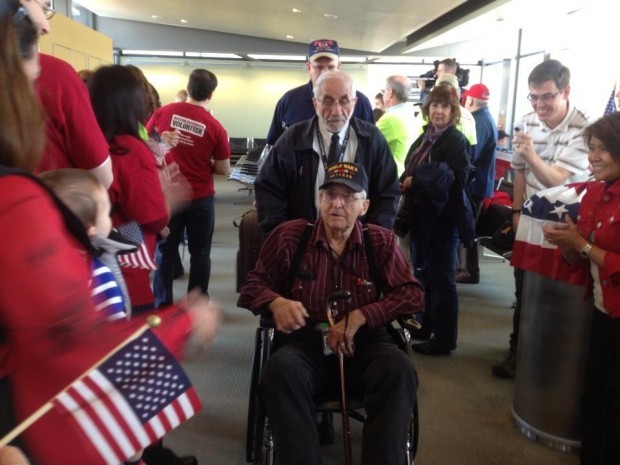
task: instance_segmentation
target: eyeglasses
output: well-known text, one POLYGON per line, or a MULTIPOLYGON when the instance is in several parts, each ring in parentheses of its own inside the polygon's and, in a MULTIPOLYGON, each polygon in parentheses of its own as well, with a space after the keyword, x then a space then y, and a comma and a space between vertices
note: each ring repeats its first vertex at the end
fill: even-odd
POLYGON ((530 102, 535 103, 539 101, 539 100, 545 103, 549 102, 559 95, 563 90, 559 90, 555 93, 548 93, 541 96, 537 95, 529 94, 528 93, 527 98, 530 102))
POLYGON ((338 100, 335 100, 329 97, 326 97, 322 99, 316 99, 322 106, 326 108, 330 108, 334 107, 338 105, 343 108, 347 108, 357 99, 355 98, 352 100, 347 97, 344 97, 338 100))
POLYGON ((47 4, 42 2, 41 0, 35 0, 36 3, 39 4, 43 11, 45 18, 48 20, 52 19, 56 12, 54 9, 47 4))
POLYGON ((344 193, 331 190, 323 190, 321 198, 324 202, 329 203, 334 203, 338 198, 342 205, 347 207, 352 205, 358 200, 363 200, 363 198, 357 196, 357 194, 351 193, 344 193))

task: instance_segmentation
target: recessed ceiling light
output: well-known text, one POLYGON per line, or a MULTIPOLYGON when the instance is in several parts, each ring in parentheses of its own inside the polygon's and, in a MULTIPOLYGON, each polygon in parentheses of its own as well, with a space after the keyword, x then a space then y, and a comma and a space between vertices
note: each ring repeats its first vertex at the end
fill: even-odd
POLYGON ((243 58, 239 55, 232 53, 207 52, 186 52, 185 55, 187 57, 199 58, 200 57, 204 58, 225 59, 239 59, 243 58))
POLYGON ((152 15, 151 18, 154 19, 162 19, 162 16, 158 15, 152 15))
POLYGON ((306 56, 302 55, 286 55, 264 54, 248 54, 247 56, 253 59, 260 60, 283 61, 305 61, 307 60, 306 56))
POLYGON ((298 14, 302 12, 302 10, 296 8, 292 8, 292 12, 298 14))
POLYGON ((151 56, 157 56, 178 57, 182 57, 184 53, 181 51, 168 51, 146 50, 137 50, 123 49, 122 52, 123 55, 151 56))
POLYGON ((180 22, 185 24, 189 22, 185 19, 180 19, 180 22))
POLYGON ((294 36, 289 34, 285 36, 287 37, 285 38, 290 39, 294 39, 294 36))
POLYGON ((338 19, 338 16, 334 14, 325 13, 323 16, 327 19, 338 19))

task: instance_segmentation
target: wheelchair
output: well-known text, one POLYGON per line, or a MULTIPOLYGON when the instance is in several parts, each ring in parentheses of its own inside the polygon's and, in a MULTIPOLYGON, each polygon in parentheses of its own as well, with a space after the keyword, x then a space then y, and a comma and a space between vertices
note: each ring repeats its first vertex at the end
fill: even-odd
MULTIPOLYGON (((275 465, 275 459, 273 438, 269 422, 260 394, 259 385, 263 368, 271 353, 275 331, 274 324, 270 314, 263 314, 260 318, 260 323, 255 334, 255 348, 252 366, 246 437, 246 461, 255 465, 275 465)), ((416 396, 405 444, 402 445, 406 450, 406 461, 404 465, 413 465, 417 451, 419 434, 418 404, 416 396)), ((391 326, 398 345, 407 355, 411 355, 410 335, 404 324, 394 321, 391 326)), ((332 412, 341 413, 341 403, 338 393, 332 398, 326 398, 316 399, 316 412, 332 412)), ((348 417, 363 423, 366 415, 362 412, 364 405, 357 399, 347 399, 347 406, 348 417)))

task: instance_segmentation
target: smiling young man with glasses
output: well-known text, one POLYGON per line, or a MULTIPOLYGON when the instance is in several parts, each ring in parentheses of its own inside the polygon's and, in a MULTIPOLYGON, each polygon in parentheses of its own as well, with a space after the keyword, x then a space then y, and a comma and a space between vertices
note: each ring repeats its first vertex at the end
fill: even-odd
MULTIPOLYGON (((569 102, 570 88, 570 70, 556 60, 547 60, 536 66, 528 76, 529 92, 527 98, 531 103, 533 111, 525 115, 520 123, 515 125, 512 144, 513 148, 512 167, 515 171, 513 202, 513 224, 515 232, 519 221, 521 209, 526 199, 544 189, 586 179, 589 175, 588 170, 587 147, 582 136, 582 130, 589 124, 588 117, 569 102)), ((516 359, 519 331, 523 281, 523 271, 515 267, 516 300, 515 313, 513 319, 513 332, 510 337, 510 349, 505 361, 492 367, 493 375, 503 378, 514 378, 516 371, 516 359)))
POLYGON ((319 186, 323 183, 327 166, 337 162, 355 162, 363 165, 369 179, 368 197, 371 205, 363 220, 392 229, 399 192, 395 164, 386 141, 375 125, 355 117, 355 109, 359 103, 352 78, 344 72, 326 71, 318 77, 313 92, 314 117, 293 125, 278 139, 255 181, 256 202, 261 229, 266 234, 282 222, 301 217, 313 222, 319 209, 319 186))
MULTIPOLYGON (((309 44, 308 57, 306 68, 310 79, 308 83, 290 90, 281 97, 276 106, 267 138, 267 144, 273 145, 289 126, 298 122, 312 118, 314 114, 312 90, 319 76, 326 71, 338 71, 341 64, 339 60, 340 53, 338 44, 335 40, 327 39, 316 39, 309 44)), ((355 116, 369 122, 374 123, 374 117, 369 99, 365 95, 356 91, 357 102, 354 113, 355 116)))

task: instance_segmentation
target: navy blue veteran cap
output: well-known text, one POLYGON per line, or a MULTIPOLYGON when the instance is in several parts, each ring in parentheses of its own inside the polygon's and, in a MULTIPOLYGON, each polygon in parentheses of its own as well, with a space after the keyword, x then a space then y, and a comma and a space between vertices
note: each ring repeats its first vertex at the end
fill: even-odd
POLYGON ((357 163, 345 162, 339 162, 329 166, 327 169, 325 182, 320 187, 321 190, 332 184, 341 184, 350 188, 356 192, 360 192, 368 189, 368 179, 363 166, 357 163))
POLYGON ((326 57, 335 60, 339 60, 339 49, 338 44, 335 40, 325 39, 319 39, 311 42, 309 46, 308 57, 308 61, 312 61, 321 57, 326 57))

